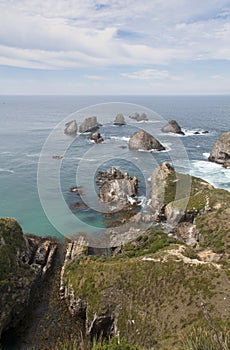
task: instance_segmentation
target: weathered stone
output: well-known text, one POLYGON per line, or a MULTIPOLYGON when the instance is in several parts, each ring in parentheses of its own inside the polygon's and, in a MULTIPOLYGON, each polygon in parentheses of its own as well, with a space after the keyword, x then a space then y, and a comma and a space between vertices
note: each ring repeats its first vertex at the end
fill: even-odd
POLYGON ((126 125, 125 119, 123 114, 122 113, 118 113, 120 114, 117 114, 113 124, 116 125, 120 126, 125 125, 126 125))
POLYGON ((230 132, 224 132, 214 144, 210 155, 208 159, 210 161, 222 164, 227 167, 229 166, 230 162, 230 132))
POLYGON ((169 120, 167 124, 163 127, 162 127, 161 131, 165 133, 172 133, 184 135, 184 133, 181 129, 181 128, 178 123, 174 120, 169 120))
POLYGON ((77 125, 76 120, 72 120, 72 121, 66 123, 65 126, 66 126, 64 131, 65 133, 65 134, 69 135, 73 135, 77 133, 77 125))
POLYGON ((99 132, 94 132, 96 133, 92 133, 89 137, 89 141, 90 140, 96 143, 102 143, 104 140, 99 132))
POLYGON ((89 117, 85 119, 83 123, 79 126, 79 132, 82 133, 94 131, 98 129, 99 129, 100 125, 97 121, 97 117, 95 116, 91 116, 93 117, 89 117))
POLYGON ((137 122, 144 121, 148 121, 148 118, 146 114, 144 113, 143 112, 140 116, 140 114, 136 112, 137 113, 133 113, 135 114, 128 117, 137 121, 137 122))
POLYGON ((136 132, 130 137, 129 144, 129 148, 132 150, 144 150, 148 151, 151 150, 155 150, 160 151, 165 150, 165 148, 160 142, 147 132, 143 130, 140 130, 136 132))

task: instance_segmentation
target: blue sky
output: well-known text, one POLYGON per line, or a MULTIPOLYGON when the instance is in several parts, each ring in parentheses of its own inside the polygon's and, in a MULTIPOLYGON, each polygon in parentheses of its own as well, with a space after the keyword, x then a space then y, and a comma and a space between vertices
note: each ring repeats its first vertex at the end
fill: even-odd
POLYGON ((100 0, 0 0, 0 94, 116 94, 121 95, 144 94, 230 94, 230 0, 141 0, 100 0))

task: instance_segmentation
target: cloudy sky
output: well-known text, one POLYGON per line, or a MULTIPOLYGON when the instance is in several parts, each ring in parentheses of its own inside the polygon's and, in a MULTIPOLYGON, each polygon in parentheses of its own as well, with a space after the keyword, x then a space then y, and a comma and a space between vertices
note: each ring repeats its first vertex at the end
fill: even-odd
POLYGON ((230 94, 230 0, 80 0, 0 0, 0 94, 121 94, 230 94))

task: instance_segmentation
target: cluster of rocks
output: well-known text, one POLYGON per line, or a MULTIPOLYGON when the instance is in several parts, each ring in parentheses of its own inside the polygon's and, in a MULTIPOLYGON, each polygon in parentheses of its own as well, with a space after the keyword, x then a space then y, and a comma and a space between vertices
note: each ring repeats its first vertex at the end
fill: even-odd
POLYGON ((137 196, 138 186, 138 180, 137 176, 130 177, 127 171, 123 173, 118 169, 113 167, 107 171, 103 172, 99 172, 97 175, 97 183, 99 186, 99 198, 102 202, 106 203, 115 202, 118 207, 125 204, 132 203, 132 198, 137 196))
POLYGON ((148 121, 148 117, 147 117, 146 113, 144 113, 140 114, 136 112, 137 113, 133 113, 135 114, 129 116, 129 118, 137 121, 138 122, 144 121, 148 121))

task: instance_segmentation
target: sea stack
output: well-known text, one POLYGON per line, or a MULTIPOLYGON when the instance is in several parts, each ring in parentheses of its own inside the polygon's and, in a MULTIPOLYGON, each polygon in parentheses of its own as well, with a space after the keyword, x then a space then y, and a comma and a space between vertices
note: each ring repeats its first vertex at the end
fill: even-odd
POLYGON ((144 151, 155 150, 160 151, 165 150, 165 147, 155 138, 150 134, 144 130, 141 129, 133 134, 130 138, 129 143, 129 149, 132 150, 146 150, 144 151))
POLYGON ((177 134, 184 135, 184 133, 181 129, 181 128, 177 122, 176 120, 169 120, 167 124, 163 127, 162 127, 161 131, 165 133, 173 133, 177 134))
POLYGON ((214 144, 209 157, 208 160, 212 162, 217 162, 215 163, 221 164, 225 167, 229 167, 230 165, 230 132, 226 132, 222 134, 221 135, 217 141, 214 144))

